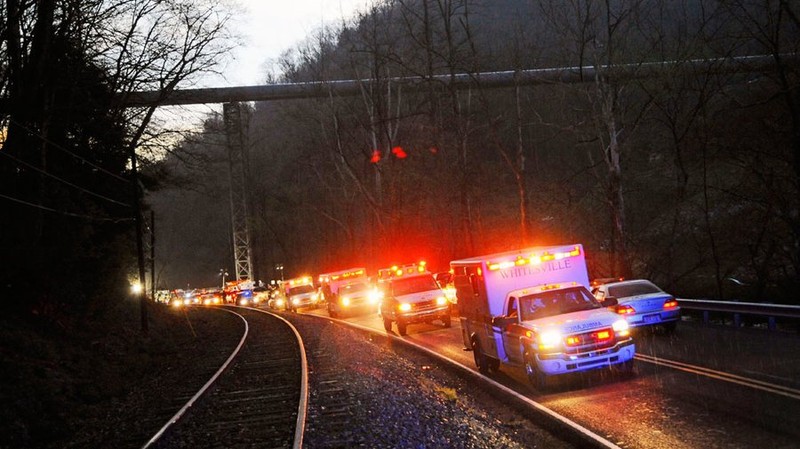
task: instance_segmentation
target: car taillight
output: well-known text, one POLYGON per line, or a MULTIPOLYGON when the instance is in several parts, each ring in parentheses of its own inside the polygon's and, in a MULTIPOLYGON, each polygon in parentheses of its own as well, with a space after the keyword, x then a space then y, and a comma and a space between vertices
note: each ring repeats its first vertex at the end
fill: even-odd
POLYGON ((663 305, 663 309, 667 310, 668 309, 673 309, 677 307, 678 307, 678 301, 673 298, 669 298, 671 299, 666 300, 663 305))
POLYGON ((633 314, 636 312, 634 308, 629 305, 617 305, 615 309, 616 313, 620 314, 621 315, 633 314))

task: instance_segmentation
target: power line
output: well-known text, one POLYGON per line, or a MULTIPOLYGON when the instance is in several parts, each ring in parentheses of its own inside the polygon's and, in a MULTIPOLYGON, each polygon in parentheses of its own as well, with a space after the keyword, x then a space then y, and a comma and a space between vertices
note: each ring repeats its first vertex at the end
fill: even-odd
POLYGON ((126 183, 130 183, 130 180, 109 171, 75 153, 52 141, 46 138, 39 133, 31 129, 10 117, 9 121, 20 127, 26 131, 31 135, 38 138, 52 146, 82 161, 96 169, 126 183))
POLYGON ((88 190, 81 187, 47 172, 13 156, 4 151, 0 151, 1 154, 11 159, 36 171, 59 181, 69 186, 101 199, 117 204, 127 207, 131 207, 130 205, 107 197, 88 190))
POLYGON ((11 201, 32 207, 43 210, 67 216, 95 221, 124 222, 134 220, 131 218, 122 218, 116 219, 95 217, 54 209, 40 204, 32 203, 16 198, 5 195, 0 193, 0 197, 4 198, 11 201))

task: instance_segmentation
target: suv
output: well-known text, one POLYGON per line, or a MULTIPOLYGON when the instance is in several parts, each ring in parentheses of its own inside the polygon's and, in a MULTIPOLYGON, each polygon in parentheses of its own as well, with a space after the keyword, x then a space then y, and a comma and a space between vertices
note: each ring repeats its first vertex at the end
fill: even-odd
POLYGON ((377 308, 378 300, 377 293, 375 289, 365 282, 353 282, 342 286, 338 290, 336 294, 330 295, 327 305, 329 315, 333 318, 337 318, 347 314, 351 314, 357 311, 362 311, 368 309, 374 312, 377 308))
POLYGON ((295 312, 299 309, 304 308, 317 308, 318 294, 313 285, 307 284, 306 284, 289 287, 286 292, 288 309, 295 312))
POLYGON ((379 308, 379 313, 383 320, 384 327, 387 332, 391 332, 393 321, 397 324, 398 333, 402 336, 407 335, 407 325, 422 322, 430 323, 435 320, 440 320, 446 328, 451 326, 450 305, 444 293, 430 273, 425 272, 418 274, 411 274, 394 277, 381 281, 379 286, 382 296, 379 308))

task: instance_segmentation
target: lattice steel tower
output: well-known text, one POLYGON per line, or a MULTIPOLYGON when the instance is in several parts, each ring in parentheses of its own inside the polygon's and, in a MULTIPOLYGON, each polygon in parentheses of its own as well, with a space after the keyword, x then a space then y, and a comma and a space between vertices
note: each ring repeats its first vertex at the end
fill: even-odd
POLYGON ((246 279, 254 280, 250 250, 250 239, 248 223, 248 207, 247 188, 249 179, 248 156, 246 141, 247 114, 242 111, 242 103, 223 103, 223 117, 226 133, 229 158, 230 205, 236 278, 237 280, 246 279))

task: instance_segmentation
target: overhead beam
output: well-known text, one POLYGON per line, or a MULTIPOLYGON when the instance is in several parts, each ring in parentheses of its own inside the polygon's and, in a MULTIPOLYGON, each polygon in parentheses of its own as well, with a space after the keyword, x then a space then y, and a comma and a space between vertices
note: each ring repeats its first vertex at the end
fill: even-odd
MULTIPOLYGON (((777 59, 773 54, 724 58, 667 61, 614 65, 592 66, 551 68, 457 74, 453 75, 435 75, 431 77, 416 76, 387 78, 378 81, 402 85, 409 90, 428 89, 432 83, 459 89, 464 89, 472 87, 495 88, 512 87, 518 85, 536 85, 566 83, 580 83, 595 80, 598 75, 614 80, 626 80, 650 78, 672 72, 695 74, 707 73, 720 74, 769 72, 776 69, 777 59)), ((358 95, 363 86, 375 82, 372 78, 355 80, 336 80, 296 83, 176 90, 168 94, 161 91, 143 91, 130 93, 120 100, 128 107, 224 103, 248 101, 261 101, 358 95)), ((779 55, 783 64, 797 66, 800 58, 797 54, 779 55)))

